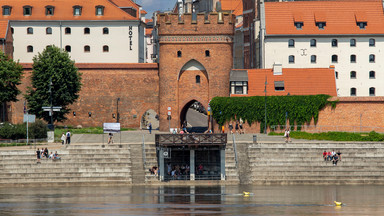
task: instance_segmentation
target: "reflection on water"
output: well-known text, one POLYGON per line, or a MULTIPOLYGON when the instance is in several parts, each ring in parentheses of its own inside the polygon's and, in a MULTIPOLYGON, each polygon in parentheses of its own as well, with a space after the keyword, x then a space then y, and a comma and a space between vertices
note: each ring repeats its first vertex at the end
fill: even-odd
POLYGON ((384 215, 384 187, 380 186, 255 186, 251 185, 231 186, 190 186, 182 187, 160 186, 97 187, 78 187, 46 188, 42 184, 42 188, 0 188, 0 215, 113 215, 199 215, 206 214, 229 215, 331 215, 339 214, 346 215, 384 215), (333 200, 342 201, 345 205, 340 208, 333 205, 333 200), (253 193, 249 196, 244 196, 242 191, 248 191, 253 193))

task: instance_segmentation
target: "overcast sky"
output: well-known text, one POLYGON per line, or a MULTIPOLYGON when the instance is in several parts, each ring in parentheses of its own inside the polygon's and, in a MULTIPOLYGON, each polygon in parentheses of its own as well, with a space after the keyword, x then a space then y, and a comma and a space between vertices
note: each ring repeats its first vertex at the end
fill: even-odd
POLYGON ((146 16, 147 19, 151 18, 154 11, 161 10, 159 11, 164 11, 173 9, 174 6, 177 1, 178 0, 136 0, 136 3, 142 6, 143 9, 149 13, 146 16))

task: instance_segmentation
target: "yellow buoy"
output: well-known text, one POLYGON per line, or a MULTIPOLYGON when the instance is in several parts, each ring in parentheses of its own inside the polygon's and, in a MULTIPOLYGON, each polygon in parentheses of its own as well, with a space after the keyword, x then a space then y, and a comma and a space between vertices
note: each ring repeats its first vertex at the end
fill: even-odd
POLYGON ((334 201, 334 202, 336 206, 341 206, 343 204, 340 202, 334 201))
POLYGON ((246 195, 250 195, 250 192, 245 192, 244 190, 243 194, 246 195))

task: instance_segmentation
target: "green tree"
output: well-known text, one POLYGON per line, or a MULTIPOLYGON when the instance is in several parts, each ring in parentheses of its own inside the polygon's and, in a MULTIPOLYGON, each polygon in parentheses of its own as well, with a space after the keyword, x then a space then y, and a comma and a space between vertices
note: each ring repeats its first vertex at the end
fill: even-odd
POLYGON ((28 102, 28 106, 31 113, 35 114, 37 118, 42 118, 48 122, 52 121, 49 115, 49 112, 43 111, 42 106, 51 106, 51 96, 52 98, 52 106, 60 106, 63 108, 58 112, 53 112, 53 122, 57 121, 60 122, 67 119, 65 115, 70 112, 68 106, 78 99, 81 86, 81 74, 75 66, 73 61, 70 58, 67 52, 55 46, 48 46, 42 53, 38 53, 33 59, 33 69, 31 78, 32 86, 28 88, 26 98, 28 102))
POLYGON ((2 52, 0 50, 0 105, 1 105, 6 102, 11 102, 11 101, 15 102, 18 101, 17 96, 22 92, 16 87, 21 84, 21 80, 23 72, 23 69, 21 65, 17 62, 10 58, 2 52))

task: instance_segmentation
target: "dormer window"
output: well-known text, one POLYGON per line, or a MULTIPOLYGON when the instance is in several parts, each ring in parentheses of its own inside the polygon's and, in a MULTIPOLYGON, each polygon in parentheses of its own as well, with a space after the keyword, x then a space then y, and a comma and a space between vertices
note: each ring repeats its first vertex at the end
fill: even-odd
POLYGON ((104 15, 104 6, 99 5, 95 7, 96 9, 96 14, 97 16, 101 16, 104 15))
POLYGON ((47 9, 45 11, 47 16, 55 15, 54 14, 54 6, 46 6, 45 8, 47 9))
POLYGON ((82 11, 82 7, 78 5, 74 6, 73 7, 73 15, 76 16, 80 16, 82 11))
POLYGON ((12 7, 8 6, 2 6, 3 10, 3 15, 6 16, 11 15, 11 11, 12 7))
POLYGON ((326 25, 326 22, 316 22, 316 26, 320 29, 324 29, 326 25))
POLYGON ((30 6, 23 6, 23 14, 24 16, 28 16, 32 15, 32 7, 30 6))
POLYGON ((297 30, 301 30, 303 26, 303 22, 295 22, 294 24, 297 30))
POLYGON ((360 29, 365 29, 367 25, 367 22, 357 22, 357 27, 358 25, 360 29))

